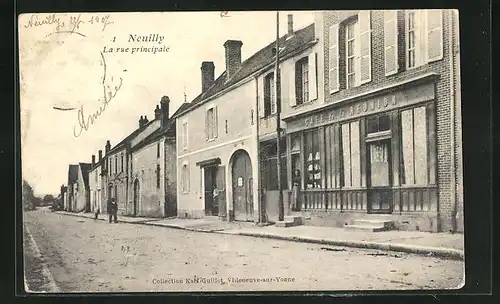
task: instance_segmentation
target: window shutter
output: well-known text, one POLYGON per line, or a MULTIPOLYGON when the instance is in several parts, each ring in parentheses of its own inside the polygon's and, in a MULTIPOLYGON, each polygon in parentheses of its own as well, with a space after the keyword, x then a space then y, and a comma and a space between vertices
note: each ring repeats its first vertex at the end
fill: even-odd
POLYGON ((266 76, 262 75, 261 76, 257 78, 258 94, 257 99, 258 97, 259 111, 259 117, 263 119, 266 115, 265 110, 265 94, 266 90, 265 85, 265 80, 264 82, 265 77, 266 76))
POLYGON ((360 58, 359 63, 360 69, 359 84, 363 84, 371 81, 371 17, 371 11, 367 10, 365 11, 360 11, 358 18, 359 22, 359 46, 360 52, 359 54, 360 58))
POLYGON ((296 87, 295 80, 297 71, 296 70, 297 65, 293 64, 293 69, 292 73, 287 73, 288 81, 288 98, 290 107, 294 107, 297 105, 296 94, 296 87))
POLYGON ((426 16, 427 14, 427 61, 430 62, 442 59, 443 57, 443 37, 442 10, 436 9, 438 10, 428 10, 426 16))
POLYGON ((309 101, 313 101, 313 100, 317 99, 318 95, 317 78, 317 54, 314 52, 308 55, 308 67, 309 71, 308 75, 309 91, 309 101))
POLYGON ((339 91, 339 50, 338 46, 339 34, 339 25, 335 24, 330 27, 329 40, 329 85, 330 93, 334 93, 339 91))
POLYGON ((205 135, 207 142, 209 139, 209 123, 208 110, 205 110, 205 135))
POLYGON ((218 115, 217 106, 214 106, 213 111, 213 120, 214 120, 213 125, 214 131, 213 129, 214 134, 214 138, 217 138, 218 136, 218 115))
POLYGON ((384 34, 385 66, 385 75, 388 76, 397 73, 398 69, 398 37, 397 14, 397 10, 391 10, 389 11, 384 11, 384 34))

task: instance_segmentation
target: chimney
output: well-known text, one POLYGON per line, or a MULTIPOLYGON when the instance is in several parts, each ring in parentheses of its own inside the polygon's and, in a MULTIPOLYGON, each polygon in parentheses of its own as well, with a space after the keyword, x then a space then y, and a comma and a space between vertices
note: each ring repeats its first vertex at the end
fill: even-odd
POLYGON ((96 165, 95 164, 95 155, 92 155, 92 166, 96 165))
POLYGON ((287 16, 288 22, 288 29, 287 36, 292 36, 294 32, 293 27, 293 16, 292 14, 288 14, 287 16))
POLYGON ((144 117, 143 124, 144 125, 148 123, 149 121, 147 118, 146 114, 144 117))
POLYGON ((203 61, 201 67, 201 73, 202 81, 201 79, 202 85, 202 94, 206 91, 213 85, 214 81, 214 71, 215 67, 213 62, 205 61, 203 61))
POLYGON ((105 154, 108 154, 110 150, 111 146, 110 142, 111 141, 107 140, 105 148, 105 154))
POLYGON ((101 163, 102 159, 102 150, 99 150, 98 153, 98 162, 101 163))
POLYGON ((156 105, 156 107, 154 111, 155 119, 156 120, 157 120, 161 118, 161 115, 159 105, 156 105))
POLYGON ((170 102, 169 97, 165 96, 163 96, 160 102, 161 108, 162 126, 162 127, 166 126, 168 121, 169 121, 169 104, 170 102))
POLYGON ((241 51, 242 41, 236 40, 227 40, 224 44, 225 50, 226 72, 226 80, 229 80, 241 66, 241 51))
POLYGON ((141 128, 144 124, 144 120, 142 115, 141 114, 139 121, 139 128, 141 128))

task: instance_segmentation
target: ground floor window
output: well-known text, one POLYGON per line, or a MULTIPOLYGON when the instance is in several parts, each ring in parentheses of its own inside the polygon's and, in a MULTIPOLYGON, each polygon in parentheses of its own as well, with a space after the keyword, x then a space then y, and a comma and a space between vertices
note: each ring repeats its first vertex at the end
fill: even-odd
POLYGON ((304 136, 305 176, 305 183, 307 189, 319 188, 323 188, 322 177, 323 170, 321 162, 322 156, 320 150, 320 140, 319 129, 313 129, 305 132, 304 136))
POLYGON ((183 193, 185 193, 189 192, 189 168, 187 164, 183 164, 181 168, 181 188, 183 193))

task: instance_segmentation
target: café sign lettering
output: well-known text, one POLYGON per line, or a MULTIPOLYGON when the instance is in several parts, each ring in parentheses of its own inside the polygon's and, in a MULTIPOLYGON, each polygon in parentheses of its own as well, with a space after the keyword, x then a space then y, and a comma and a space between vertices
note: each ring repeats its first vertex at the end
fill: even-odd
POLYGON ((306 128, 325 124, 340 120, 352 118, 363 115, 386 110, 394 108, 398 106, 397 98, 395 94, 385 96, 360 102, 347 107, 331 110, 304 118, 304 123, 306 128))

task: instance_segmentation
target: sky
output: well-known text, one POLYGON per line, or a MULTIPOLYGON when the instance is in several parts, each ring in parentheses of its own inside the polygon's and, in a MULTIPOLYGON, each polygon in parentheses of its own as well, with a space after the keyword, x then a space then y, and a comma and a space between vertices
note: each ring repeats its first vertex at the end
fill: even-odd
MULTIPOLYGON (((30 14, 22 15, 19 20, 21 135, 22 178, 29 182, 37 195, 58 194, 61 185, 67 183, 68 165, 83 162, 90 163, 92 154, 97 156, 99 148, 104 151, 105 142, 110 139, 112 147, 137 128, 139 116, 147 115, 148 119, 154 118, 154 109, 163 95, 170 98, 170 114, 174 113, 186 97, 188 102, 197 96, 201 89, 201 61, 214 61, 216 78, 225 70, 224 42, 229 39, 242 41, 242 61, 276 39, 276 12, 229 12, 222 18, 220 12, 160 12, 154 13, 112 13, 30 14), (82 109, 86 117, 97 111, 102 104, 104 72, 105 86, 115 94, 99 117, 87 129, 82 131, 78 119, 78 109, 82 109), (151 42, 129 41, 131 36, 152 37, 151 42), (169 49, 165 52, 139 52, 141 48, 169 49), (57 110, 53 108, 75 108, 67 111, 57 110), (161 44, 157 37, 163 37, 161 44)), ((287 14, 293 14, 295 31, 314 22, 313 12, 301 11, 287 12, 283 10, 280 14, 280 36, 287 32, 287 14)))

